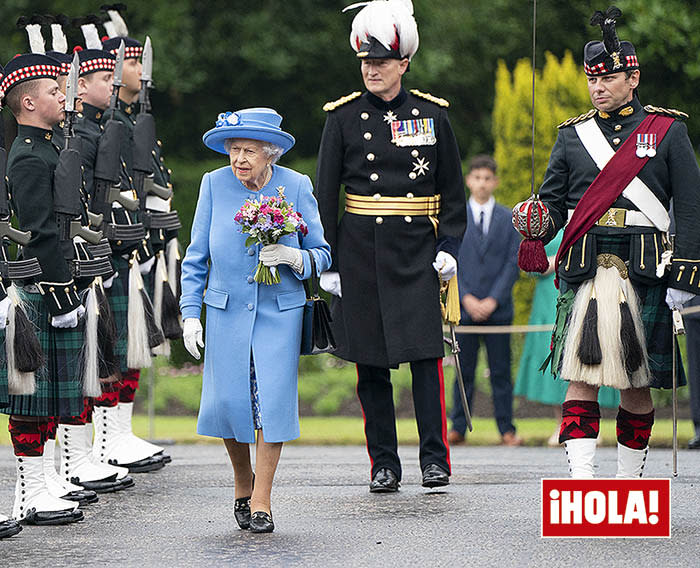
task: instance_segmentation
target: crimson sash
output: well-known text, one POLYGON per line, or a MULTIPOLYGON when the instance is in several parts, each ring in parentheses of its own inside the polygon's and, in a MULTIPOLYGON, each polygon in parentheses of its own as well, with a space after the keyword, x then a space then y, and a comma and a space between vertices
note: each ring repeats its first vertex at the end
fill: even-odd
MULTIPOLYGON (((570 220, 564 231, 562 242, 557 252, 555 264, 557 268, 572 245, 595 225, 602 216, 612 205, 648 161, 649 157, 640 158, 636 156, 636 133, 657 134, 657 148, 674 121, 672 117, 653 114, 647 116, 621 146, 588 188, 577 204, 570 220)), ((555 278, 555 286, 559 288, 558 273, 555 278)))

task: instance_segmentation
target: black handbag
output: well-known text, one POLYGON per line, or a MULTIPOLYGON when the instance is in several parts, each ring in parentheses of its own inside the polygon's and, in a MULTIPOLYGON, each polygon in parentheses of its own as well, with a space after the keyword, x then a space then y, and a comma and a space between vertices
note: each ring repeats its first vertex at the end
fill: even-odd
POLYGON ((310 355, 331 352, 336 349, 336 343, 331 328, 331 316, 327 302, 319 294, 319 284, 314 257, 311 252, 307 251, 310 257, 311 269, 311 277, 304 282, 307 300, 304 306, 301 346, 300 355, 310 355))

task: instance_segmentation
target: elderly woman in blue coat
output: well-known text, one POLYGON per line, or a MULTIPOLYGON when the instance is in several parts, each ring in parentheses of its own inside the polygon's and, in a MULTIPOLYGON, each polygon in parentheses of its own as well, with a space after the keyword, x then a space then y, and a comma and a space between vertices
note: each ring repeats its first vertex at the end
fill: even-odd
POLYGON ((206 147, 229 156, 231 165, 203 174, 189 245, 182 266, 182 292, 180 304, 183 317, 185 346, 194 357, 199 358, 198 346, 203 347, 200 315, 202 304, 206 304, 206 341, 202 394, 197 428, 199 434, 223 438, 234 470, 235 488, 234 515, 240 527, 256 532, 271 532, 274 528, 271 512, 271 488, 283 442, 299 437, 297 374, 300 351, 303 308, 306 298, 302 281, 310 277, 312 267, 309 254, 313 255, 317 274, 330 267, 330 248, 325 240, 310 177, 275 164, 277 159, 294 145, 294 138, 280 128, 282 118, 273 109, 255 108, 220 115, 215 127, 203 135, 206 147), (234 222, 234 217, 245 201, 281 194, 300 212, 308 227, 308 234, 297 233, 282 237, 277 245, 245 246, 246 237, 234 222), (258 284, 253 277, 259 261, 278 270, 282 282, 272 285, 258 284), (249 446, 256 442, 256 473, 252 470, 249 446))

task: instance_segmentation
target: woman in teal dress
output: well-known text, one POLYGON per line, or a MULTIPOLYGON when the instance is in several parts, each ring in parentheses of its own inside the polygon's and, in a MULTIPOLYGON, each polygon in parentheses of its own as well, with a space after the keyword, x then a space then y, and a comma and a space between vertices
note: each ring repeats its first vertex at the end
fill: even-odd
MULTIPOLYGON (((559 422, 561 418, 561 405, 566 393, 568 382, 558 378, 552 379, 549 373, 544 374, 539 369, 550 352, 551 332, 533 332, 527 334, 519 367, 514 392, 515 396, 523 396, 528 400, 553 406, 553 413, 559 422)), ((558 293, 555 287, 553 266, 556 253, 562 239, 563 231, 560 231, 555 238, 546 245, 545 250, 550 261, 550 269, 544 274, 533 274, 537 281, 529 321, 529 325, 552 325, 555 320, 558 293)), ((599 403, 601 407, 616 408, 619 404, 619 391, 608 387, 601 387, 599 391, 599 403)), ((558 445, 559 425, 549 439, 549 445, 558 445)))

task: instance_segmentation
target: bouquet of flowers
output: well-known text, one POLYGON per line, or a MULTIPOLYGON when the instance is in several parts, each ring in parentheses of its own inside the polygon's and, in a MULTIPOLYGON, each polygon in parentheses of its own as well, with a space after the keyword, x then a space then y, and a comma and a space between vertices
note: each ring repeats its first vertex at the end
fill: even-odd
MULTIPOLYGON (((241 208, 234 217, 234 221, 239 224, 241 233, 249 235, 245 242, 246 247, 256 244, 267 245, 276 244, 282 236, 299 232, 305 236, 308 232, 307 226, 303 220, 301 213, 294 210, 293 205, 285 200, 283 192, 279 191, 280 196, 263 197, 259 200, 246 200, 241 208)), ((280 277, 276 267, 269 267, 260 262, 257 267, 254 277, 256 282, 269 285, 279 283, 280 277)))

